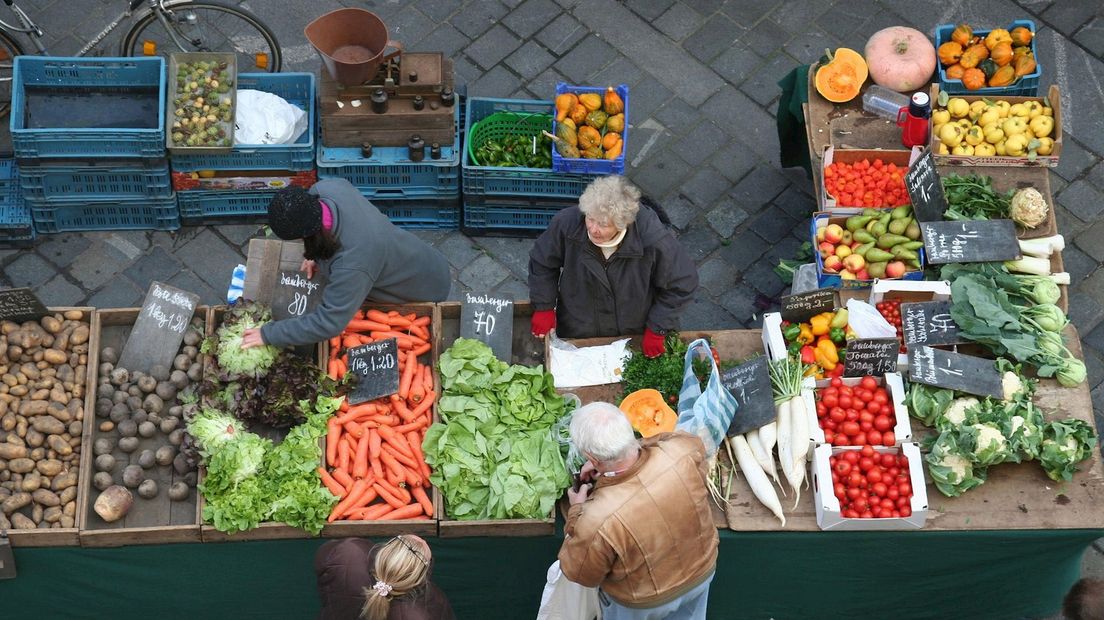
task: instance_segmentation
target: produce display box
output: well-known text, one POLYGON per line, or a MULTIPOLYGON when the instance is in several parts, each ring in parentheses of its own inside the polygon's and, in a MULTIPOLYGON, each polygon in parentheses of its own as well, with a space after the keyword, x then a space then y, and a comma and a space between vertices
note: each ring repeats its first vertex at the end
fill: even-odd
MULTIPOLYGON (((170 105, 177 94, 183 94, 177 87, 177 76, 179 65, 183 63, 214 62, 227 63, 227 72, 237 80, 238 76, 237 65, 237 53, 205 52, 175 52, 169 54, 166 107, 170 105)), ((232 152, 233 146, 182 146, 174 144, 172 137, 174 122, 180 118, 175 115, 175 106, 174 109, 165 115, 164 147, 172 155, 223 155, 232 152)), ((229 122, 219 121, 216 126, 225 130, 233 137, 237 107, 236 94, 239 85, 235 83, 227 93, 231 99, 231 117, 229 122)), ((216 98, 223 95, 216 92, 216 98)))
POLYGON ((524 196, 485 196, 465 194, 463 204, 463 214, 461 230, 469 236, 497 235, 517 236, 537 236, 546 229, 554 216, 563 209, 574 206, 578 203, 577 199, 547 198, 536 198, 524 196))
POLYGON ((12 246, 19 247, 33 244, 35 233, 33 221, 30 211, 24 200, 17 171, 18 167, 14 159, 0 159, 0 242, 12 246))
POLYGON ((361 194, 372 200, 383 198, 433 198, 455 194, 460 191, 461 105, 454 105, 455 138, 451 145, 441 145, 441 158, 432 159, 427 143, 423 160, 417 163, 409 158, 409 148, 403 147, 372 146, 371 157, 364 157, 361 148, 345 147, 328 147, 320 143, 317 149, 317 163, 319 179, 344 178, 357 187, 361 194))
MULTIPOLYGON (((532 336, 530 323, 534 310, 529 300, 515 300, 512 340, 512 356, 510 360, 503 360, 509 363, 530 366, 543 366, 545 362, 545 339, 532 336)), ((449 348, 460 335, 461 302, 448 301, 437 304, 440 316, 439 343, 436 348, 443 352, 449 348)))
POLYGON ((168 162, 163 160, 138 160, 106 162, 101 160, 80 161, 76 160, 24 160, 18 171, 19 183, 25 197, 37 201, 71 200, 77 198, 92 200, 159 198, 171 196, 173 189, 170 182, 168 162))
MULTIPOLYGON (((437 488, 431 485, 427 490, 434 507, 434 515, 428 519, 382 520, 369 521, 363 520, 338 520, 325 524, 320 536, 327 538, 381 536, 393 536, 401 534, 413 534, 421 536, 436 536, 438 532, 438 522, 443 512, 443 500, 437 488)), ((420 363, 429 365, 433 369, 435 391, 440 395, 441 387, 439 373, 435 371, 440 339, 440 315, 436 304, 420 302, 394 305, 366 302, 361 306, 364 310, 375 309, 386 313, 393 310, 403 314, 415 313, 420 316, 431 316, 431 350, 418 358, 420 363)), ((330 356, 330 346, 328 341, 320 342, 321 367, 325 369, 330 356)), ((437 406, 435 402, 431 407, 434 422, 438 422, 437 406)), ((323 460, 325 457, 325 437, 323 437, 323 460)))
POLYGON ((910 150, 854 149, 836 148, 832 146, 827 146, 824 151, 820 177, 821 195, 823 199, 822 211, 832 212, 845 209, 854 209, 859 207, 844 207, 837 204, 836 199, 829 194, 825 185, 825 178, 823 172, 832 164, 838 162, 853 164, 859 161, 881 159, 885 164, 893 163, 906 172, 908 168, 919 156, 920 150, 917 146, 910 150))
MULTIPOLYGON (((222 152, 203 154, 189 148, 173 147, 172 167, 174 171, 187 172, 206 170, 280 170, 302 172, 314 169, 317 116, 315 77, 313 73, 245 73, 237 75, 237 85, 232 91, 236 110, 236 89, 257 90, 273 94, 306 111, 308 116, 307 129, 291 144, 248 145, 236 144, 222 152)), ((169 73, 175 77, 175 70, 169 73)))
POLYGON ((157 198, 101 199, 94 201, 88 199, 46 200, 25 199, 30 209, 37 233, 77 232, 107 230, 151 230, 172 231, 180 228, 180 216, 175 193, 165 197, 157 198))
POLYGON ((454 230, 460 227, 460 193, 427 198, 372 199, 373 204, 396 225, 404 229, 454 230))
POLYGON ((850 450, 858 450, 858 447, 836 447, 824 445, 816 447, 812 468, 815 507, 817 525, 823 530, 853 531, 896 530, 907 530, 924 528, 929 507, 920 450, 917 443, 905 443, 895 447, 875 447, 875 451, 881 454, 899 454, 903 451, 909 462, 909 470, 913 495, 911 502, 912 515, 905 518, 873 518, 867 519, 845 518, 840 515, 840 504, 833 491, 832 474, 829 460, 831 456, 850 450))
MULTIPOLYGON (((88 324, 90 332, 86 367, 84 379, 83 416, 81 423, 81 461, 77 461, 78 471, 76 509, 74 517, 74 527, 26 530, 10 529, 6 531, 11 547, 46 547, 79 546, 79 530, 84 525, 80 508, 84 503, 84 468, 82 463, 86 444, 92 431, 94 420, 94 397, 90 388, 96 381, 96 366, 93 352, 99 349, 98 342, 91 328, 96 312, 93 307, 48 307, 50 313, 62 313, 72 310, 80 311, 82 316, 81 320, 88 324)), ((27 508, 20 511, 26 512, 27 508)))
MULTIPOLYGON (((868 303, 872 306, 884 300, 902 302, 900 303, 950 300, 951 296, 950 284, 946 281, 920 281, 886 280, 876 279, 871 289, 868 303)), ((898 368, 902 371, 907 370, 908 364, 908 354, 898 354, 898 368)))
MULTIPOLYGON (((19 158, 87 158, 91 157, 164 159, 165 155, 166 97, 165 61, 162 57, 139 58, 91 58, 20 56, 14 61, 10 118, 11 137, 15 156, 19 158), (35 127, 28 123, 29 96, 32 91, 54 91, 60 96, 69 98, 65 109, 74 110, 72 98, 85 99, 85 93, 115 93, 142 97, 142 113, 147 104, 156 108, 156 119, 150 118, 147 128, 68 127, 62 128, 35 127)), ((107 97, 90 97, 76 105, 82 116, 93 120, 102 108, 119 105, 107 97)))
MULTIPOLYGON (((839 208, 830 212, 817 211, 813 215, 810 226, 811 234, 810 240, 813 242, 818 281, 818 286, 822 288, 833 288, 848 289, 867 288, 872 286, 874 280, 845 280, 838 274, 825 272, 823 266, 823 260, 816 248, 816 235, 818 222, 826 220, 830 224, 838 224, 843 227, 848 216, 860 214, 862 210, 853 208, 848 209, 839 208)), ((920 270, 907 270, 900 280, 923 280, 925 257, 924 248, 920 248, 917 252, 921 266, 920 270)))
MULTIPOLYGON (((575 174, 540 168, 505 168, 476 164, 469 151, 473 144, 470 132, 475 125, 496 114, 511 113, 520 115, 537 114, 555 116, 554 102, 548 101, 485 98, 473 97, 467 100, 464 127, 468 135, 462 157, 463 190, 466 196, 516 196, 554 198, 577 198, 596 176, 591 174, 575 174)), ((512 135, 513 128, 507 119, 493 127, 480 129, 498 135, 512 135)))
MULTIPOLYGON (((987 87, 971 90, 966 88, 961 79, 954 79, 947 76, 946 67, 938 62, 939 84, 942 89, 952 94, 966 94, 982 96, 1036 96, 1042 71, 1041 63, 1039 63, 1035 36, 1036 30, 1035 23, 1030 20, 1015 20, 1005 29, 1010 31, 1017 27, 1025 27, 1032 32, 1031 51, 1036 60, 1036 68, 1032 73, 1022 76, 1019 80, 1008 86, 1002 87, 987 87)), ((935 46, 937 50, 943 43, 951 41, 951 36, 957 24, 943 24, 935 27, 935 46)), ((985 37, 992 29, 987 30, 974 30, 973 35, 985 37)))
MULTIPOLYGON (((900 373, 888 373, 881 377, 874 377, 878 385, 888 387, 894 410, 895 424, 893 428, 895 439, 895 444, 898 445, 912 441, 912 435, 908 411, 905 401, 904 379, 900 373)), ((815 407, 816 398, 814 394, 811 408, 807 402, 807 408, 809 427, 814 441, 817 446, 825 444, 825 436, 818 422, 815 407)), ((856 385, 861 381, 861 377, 842 378, 843 385, 852 386, 856 385)), ((830 380, 816 381, 816 389, 820 390, 830 386, 830 380)))
POLYGON ((1045 168, 1000 166, 976 166, 966 170, 958 166, 939 165, 936 172, 943 178, 950 175, 968 176, 972 174, 991 178, 993 190, 999 194, 1014 190, 1033 187, 1040 192, 1049 208, 1045 222, 1033 229, 1027 229, 1017 226, 1018 238, 1029 239, 1051 236, 1058 233, 1057 223, 1055 213, 1056 204, 1049 179, 1049 170, 1045 168))
MULTIPOLYGON (((1023 157, 997 156, 962 156, 938 154, 938 139, 933 130, 934 122, 929 122, 929 143, 937 165, 964 166, 1003 166, 1026 167, 1054 167, 1058 165, 1063 143, 1062 110, 1058 85, 1051 85, 1046 96, 1002 96, 998 98, 1012 104, 1041 99, 1045 104, 1052 108, 1055 127, 1051 136, 1055 142, 1050 155, 1039 155, 1033 160, 1023 157)), ((931 84, 931 101, 936 109, 940 88, 939 84, 931 84)), ((977 95, 956 94, 952 96, 963 98, 968 102, 972 102, 991 98, 977 95)))
POLYGON ((234 170, 211 170, 196 172, 185 172, 175 171, 171 173, 173 190, 183 192, 198 191, 247 191, 268 190, 275 191, 290 186, 296 186, 308 189, 319 180, 314 169, 299 172, 287 170, 264 170, 256 171, 234 170))
MULTIPOLYGON (((553 169, 557 172, 565 172, 577 174, 605 175, 612 174, 623 174, 625 169, 625 161, 628 150, 628 136, 630 125, 630 110, 629 89, 626 84, 621 84, 614 87, 616 92, 624 104, 624 128, 621 133, 623 144, 622 151, 615 160, 561 157, 557 150, 553 148, 553 169)), ((556 95, 571 93, 581 94, 586 93, 598 93, 601 97, 606 91, 606 87, 598 87, 576 86, 563 83, 558 83, 555 91, 556 95)), ((555 122, 551 133, 555 134, 555 122)))
MULTIPOLYGON (((197 510, 200 518, 200 532, 202 542, 226 542, 310 538, 310 534, 302 530, 280 522, 262 522, 257 528, 242 532, 228 533, 220 531, 203 520, 202 515, 205 502, 203 496, 199 494, 197 510)), ((213 336, 228 308, 226 304, 210 307, 206 324, 208 337, 213 336)), ((250 429, 279 443, 286 434, 286 429, 255 428, 250 429)), ((323 342, 310 348, 313 359, 323 368, 325 360, 323 342)), ((206 381, 214 380, 210 374, 215 366, 210 354, 204 356, 204 372, 206 381)), ((201 463, 199 470, 199 483, 202 484, 207 470, 201 463)))
MULTIPOLYGON (((159 487, 158 496, 153 500, 138 499, 136 490, 133 508, 122 520, 111 523, 106 522, 92 509, 99 492, 92 486, 92 475, 81 476, 80 482, 82 502, 78 509, 81 517, 80 544, 85 547, 110 547, 134 544, 158 544, 200 542, 201 509, 196 488, 191 488, 187 499, 179 502, 170 501, 167 494, 170 483, 184 479, 170 466, 156 466, 149 471, 159 487)), ((92 377, 89 383, 88 398, 91 406, 82 447, 81 471, 92 474, 94 467, 93 445, 96 439, 110 433, 103 433, 97 428, 101 420, 94 412, 99 386, 97 374, 101 349, 111 346, 121 353, 142 308, 100 309, 93 318, 92 333, 97 346, 90 353, 90 368, 92 377)), ((133 455, 144 449, 152 450, 168 444, 162 434, 140 439, 139 448, 133 455)), ((209 306, 196 306, 193 316, 208 321, 209 306)), ((116 466, 120 471, 128 457, 116 447, 111 453, 119 462, 116 466)))

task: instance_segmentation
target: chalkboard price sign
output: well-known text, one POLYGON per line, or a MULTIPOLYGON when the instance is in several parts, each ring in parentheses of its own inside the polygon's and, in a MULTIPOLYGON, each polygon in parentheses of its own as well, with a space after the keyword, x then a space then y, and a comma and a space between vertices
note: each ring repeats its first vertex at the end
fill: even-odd
POLYGON ((357 378, 356 387, 349 397, 349 404, 357 404, 393 394, 399 391, 398 349, 396 338, 385 340, 349 349, 349 369, 357 378))
POLYGON ((1013 260, 1020 257, 1015 226, 1011 220, 1000 219, 996 220, 934 222, 923 223, 921 227, 928 263, 934 264, 984 262, 1013 260))
POLYGON ((941 221, 947 207, 947 203, 941 183, 930 148, 925 147, 922 153, 910 167, 906 175, 906 187, 910 197, 916 219, 920 222, 928 222, 941 221))
POLYGON ((731 392, 738 402, 738 406, 727 433, 730 438, 759 428, 775 420, 776 415, 766 356, 759 356, 754 359, 722 373, 722 385, 731 392))
POLYGON ((511 297, 466 293, 461 305, 461 337, 477 339, 490 346, 496 357, 510 363, 512 356, 514 302, 511 297))
POLYGON ((306 274, 299 271, 286 271, 281 269, 278 273, 275 290, 273 292, 273 304, 272 308, 274 320, 280 320, 300 317, 314 310, 321 303, 322 274, 316 272, 312 279, 307 279, 306 274))
POLYGON ((874 338, 870 339, 857 339, 847 342, 844 372, 844 377, 861 377, 871 375, 880 375, 896 371, 898 355, 901 343, 895 338, 874 338))
POLYGON ((912 381, 938 387, 957 390, 981 396, 990 396, 1001 398, 1003 394, 1001 376, 995 368, 993 361, 925 346, 918 346, 909 349, 909 376, 912 381))
POLYGON ((158 365, 169 366, 177 353, 187 327, 193 316, 199 300, 199 296, 154 280, 150 286, 133 328, 120 356, 119 366, 132 371, 149 372, 152 367, 158 365))
POLYGON ((314 311, 321 303, 324 288, 327 282, 325 271, 318 269, 309 280, 306 273, 300 270, 303 259, 303 244, 298 241, 285 241, 270 239, 252 239, 249 245, 244 291, 244 298, 271 305, 274 320, 294 319, 314 311))
POLYGON ((954 322, 951 316, 951 301, 931 301, 929 302, 911 302, 901 304, 900 309, 904 342, 907 347, 919 345, 947 345, 959 343, 965 340, 960 336, 958 327, 954 322))
POLYGON ((29 288, 17 288, 0 291, 0 320, 9 320, 19 323, 38 319, 49 314, 48 310, 29 288))
POLYGON ((780 312, 783 319, 792 322, 803 322, 820 313, 834 311, 838 304, 837 293, 834 289, 818 289, 811 291, 784 296, 781 299, 781 308, 780 312))

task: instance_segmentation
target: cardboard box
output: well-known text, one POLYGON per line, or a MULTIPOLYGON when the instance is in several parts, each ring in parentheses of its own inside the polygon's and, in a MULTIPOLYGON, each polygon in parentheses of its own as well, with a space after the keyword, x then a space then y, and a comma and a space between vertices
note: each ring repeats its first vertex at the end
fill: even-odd
MULTIPOLYGON (((1000 100, 1007 101, 1011 104, 1042 100, 1044 104, 1052 108, 1055 127, 1051 136, 1054 141, 1053 149, 1050 155, 1039 155, 1032 160, 1024 156, 1019 157, 1001 156, 959 156, 938 154, 938 140, 933 131, 934 122, 929 122, 929 143, 937 165, 968 166, 999 166, 1054 167, 1058 165, 1063 143, 1062 113, 1059 89, 1057 85, 1051 85, 1045 97, 952 95, 964 99, 968 102, 983 100, 1000 100)), ((933 110, 939 107, 937 103, 940 89, 939 85, 933 83, 931 87, 931 98, 933 110)))
MULTIPOLYGON (((901 373, 888 373, 883 377, 875 377, 880 386, 887 386, 894 411, 895 424, 893 430, 895 437, 895 444, 899 445, 911 441, 912 437, 908 411, 905 402, 905 393, 903 379, 901 373)), ((812 406, 807 406, 807 412, 809 416, 809 425, 813 441, 818 445, 825 444, 825 435, 818 422, 815 406, 815 395, 812 406)), ((861 381, 862 377, 842 378, 844 385, 851 386, 857 385, 861 381)), ((831 380, 821 380, 816 382, 816 387, 818 391, 829 386, 831 380)))
MULTIPOLYGON (((862 214, 862 209, 851 208, 847 209, 840 208, 832 211, 820 211, 813 214, 810 225, 810 237, 817 269, 818 285, 822 288, 835 288, 846 289, 867 288, 873 285, 874 280, 843 279, 840 274, 825 272, 823 260, 817 247, 817 229, 819 223, 844 225, 849 216, 862 214)), ((917 250, 922 269, 906 271, 901 280, 923 280, 925 257, 924 247, 917 250)))
POLYGON ((1023 229, 1017 225, 1017 236, 1022 239, 1030 239, 1051 236, 1058 233, 1055 211, 1056 206, 1049 178, 1049 168, 1030 167, 994 166, 973 167, 968 170, 958 166, 938 165, 936 170, 942 179, 954 173, 960 176, 976 175, 990 177, 994 191, 1000 195, 1012 190, 1033 187, 1040 192, 1049 207, 1046 220, 1034 229, 1023 229))
POLYGON ((845 518, 841 516, 839 499, 834 495, 829 457, 850 450, 858 450, 858 447, 835 447, 827 445, 818 446, 814 454, 812 469, 817 526, 824 530, 854 531, 871 530, 907 530, 924 528, 928 510, 928 500, 924 478, 924 469, 918 444, 906 443, 896 447, 878 447, 874 449, 880 454, 899 454, 903 451, 909 461, 909 472, 913 494, 911 501, 911 516, 902 518, 873 518, 865 519, 845 518))
MULTIPOLYGON (((901 303, 950 300, 951 296, 950 283, 946 281, 926 281, 886 280, 876 279, 872 287, 868 303, 872 306, 884 300, 897 301, 901 303)), ((908 369, 908 357, 906 352, 898 355, 898 367, 902 372, 908 369)))
MULTIPOLYGON (((822 162, 822 173, 820 177, 821 194, 823 198, 822 210, 831 212, 837 209, 848 209, 859 208, 838 205, 836 199, 828 192, 823 171, 835 162, 839 162, 851 164, 864 160, 880 159, 887 164, 892 163, 902 169, 902 178, 912 163, 918 158, 921 151, 918 147, 908 150, 856 149, 845 149, 828 146, 824 151, 822 162)), ((883 207, 892 208, 891 206, 883 205, 883 207)))

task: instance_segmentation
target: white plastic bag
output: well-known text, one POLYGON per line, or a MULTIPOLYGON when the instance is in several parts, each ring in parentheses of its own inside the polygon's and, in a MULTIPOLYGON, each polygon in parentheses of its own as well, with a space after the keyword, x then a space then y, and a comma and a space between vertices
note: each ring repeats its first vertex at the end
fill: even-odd
POLYGON ((276 95, 261 91, 244 89, 237 91, 234 142, 239 145, 293 144, 307 129, 308 117, 306 112, 276 95))
POLYGON ((620 382, 627 353, 628 337, 606 345, 580 348, 557 337, 553 330, 550 334, 550 366, 556 388, 581 387, 620 382))
POLYGON ((859 338, 896 338, 896 329, 889 324, 876 308, 868 303, 853 299, 847 301, 848 319, 848 324, 859 338))
POLYGON ((562 573, 558 559, 548 569, 545 586, 536 620, 590 620, 601 617, 597 588, 588 588, 570 581, 562 573))

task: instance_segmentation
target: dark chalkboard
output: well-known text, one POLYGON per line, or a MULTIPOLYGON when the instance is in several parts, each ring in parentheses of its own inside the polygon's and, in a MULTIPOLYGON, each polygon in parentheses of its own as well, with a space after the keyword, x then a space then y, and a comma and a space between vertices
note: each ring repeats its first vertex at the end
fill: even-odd
POLYGON ((303 246, 301 242, 266 239, 252 239, 249 245, 246 274, 243 297, 270 305, 274 320, 283 320, 296 318, 312 312, 320 305, 324 288, 327 281, 325 272, 319 268, 310 280, 300 268, 303 261, 303 246))
POLYGON ((0 320, 9 320, 19 323, 38 319, 49 314, 48 310, 29 288, 17 288, 0 291, 0 320))
POLYGON ((731 392, 739 403, 727 433, 729 437, 736 436, 761 427, 775 420, 776 414, 768 368, 768 360, 766 356, 759 356, 754 359, 722 373, 722 385, 731 392))
POLYGON ((874 338, 870 339, 857 339, 847 342, 844 371, 844 377, 861 377, 871 375, 877 376, 897 371, 897 360, 901 342, 895 338, 874 338))
POLYGON ((396 338, 385 340, 349 349, 349 369, 357 379, 356 387, 349 397, 349 404, 357 404, 398 393, 400 379, 398 365, 398 350, 396 338))
POLYGON ((792 322, 802 322, 820 313, 833 311, 838 305, 837 291, 833 289, 818 289, 811 291, 784 296, 781 299, 781 308, 780 312, 783 319, 792 322))
POLYGON ((1013 260, 1020 257, 1015 225, 1011 220, 1001 219, 996 220, 933 222, 925 222, 921 226, 927 262, 933 264, 983 262, 1013 260))
POLYGON ((319 271, 314 274, 313 278, 307 279, 307 273, 297 270, 291 271, 280 269, 276 275, 272 297, 272 310, 274 320, 297 318, 313 311, 321 304, 322 292, 325 282, 325 275, 319 271))
POLYGON ((184 333, 192 318, 199 300, 199 296, 154 280, 150 286, 131 332, 120 356, 118 366, 133 372, 138 371, 148 373, 153 366, 160 365, 170 367, 183 339, 184 333))
POLYGON ((461 337, 480 340, 488 345, 498 359, 508 362, 512 359, 514 300, 509 296, 465 293, 461 306, 460 333, 461 337))
POLYGON ((910 167, 906 175, 906 187, 912 203, 914 214, 918 222, 930 222, 941 221, 948 205, 930 148, 925 147, 922 153, 910 167))
POLYGON ((1001 375, 996 369, 993 361, 925 346, 918 346, 909 349, 909 376, 911 381, 939 387, 957 390, 981 396, 990 396, 1001 398, 1003 394, 1001 375))
POLYGON ((900 310, 904 342, 907 347, 918 345, 947 345, 965 342, 959 334, 959 329, 952 319, 950 312, 952 301, 930 301, 928 302, 915 302, 901 303, 900 310))

